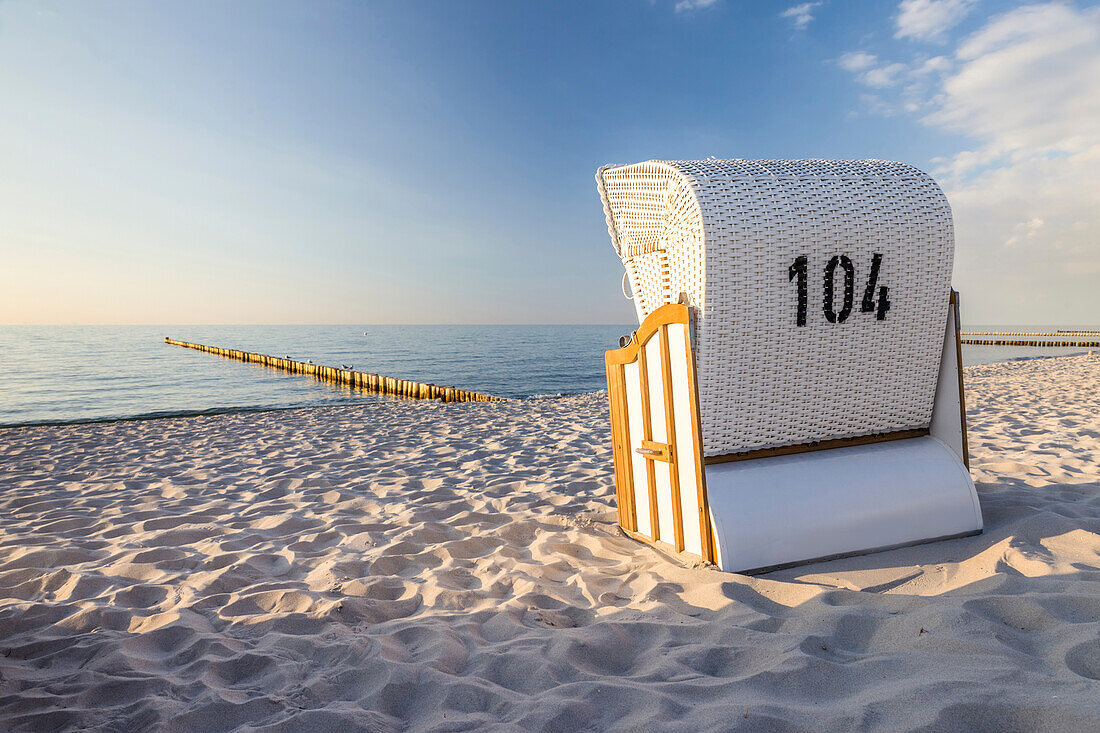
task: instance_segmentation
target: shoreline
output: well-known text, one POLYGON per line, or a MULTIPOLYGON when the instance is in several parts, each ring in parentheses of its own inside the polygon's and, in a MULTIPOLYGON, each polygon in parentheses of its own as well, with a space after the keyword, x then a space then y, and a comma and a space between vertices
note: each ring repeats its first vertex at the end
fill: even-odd
MULTIPOLYGON (((179 418, 205 417, 218 415, 245 414, 299 410, 330 409, 353 409, 371 404, 375 401, 411 402, 416 400, 389 395, 363 394, 372 399, 361 403, 317 404, 264 407, 228 407, 203 410, 143 414, 130 416, 97 418, 29 423, 0 424, 0 431, 27 428, 60 427, 179 418)), ((593 395, 606 397, 606 389, 588 392, 564 393, 553 395, 536 394, 524 397, 506 399, 519 402, 562 399, 572 397, 593 395)))
MULTIPOLYGON (((308 404, 260 406, 223 406, 192 410, 158 411, 129 415, 13 423, 0 423, 0 431, 25 428, 50 427, 178 418, 240 413, 244 414, 301 409, 317 409, 329 407, 357 407, 378 400, 404 400, 397 396, 363 392, 358 395, 364 401, 331 403, 319 402, 308 404)), ((1084 350, 1079 354, 1039 354, 1031 356, 1019 356, 1001 361, 985 362, 967 365, 964 369, 991 364, 998 364, 1047 359, 1077 358, 1092 353, 1084 350)), ((579 395, 600 394, 606 395, 606 388, 596 390, 551 394, 538 393, 517 397, 507 397, 503 399, 521 402, 546 399, 557 399, 579 395)), ((338 387, 353 393, 354 389, 342 386, 338 387)))

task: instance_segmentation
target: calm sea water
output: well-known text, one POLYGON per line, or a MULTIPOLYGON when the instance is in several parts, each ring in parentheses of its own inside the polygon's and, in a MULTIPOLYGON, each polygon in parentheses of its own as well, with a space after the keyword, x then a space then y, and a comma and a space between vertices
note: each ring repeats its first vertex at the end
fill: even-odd
MULTIPOLYGON (((163 337, 294 358, 332 366, 349 365, 361 371, 485 392, 504 397, 530 397, 591 392, 605 389, 603 355, 631 325, 593 326, 0 326, 0 424, 5 426, 356 403, 380 398, 301 375, 292 375, 164 344, 163 337)), ((964 347, 964 363, 971 364, 1087 352, 1087 349, 1045 349, 1002 347, 964 347)), ((970 330, 1057 330, 1053 327, 975 327, 970 330)))

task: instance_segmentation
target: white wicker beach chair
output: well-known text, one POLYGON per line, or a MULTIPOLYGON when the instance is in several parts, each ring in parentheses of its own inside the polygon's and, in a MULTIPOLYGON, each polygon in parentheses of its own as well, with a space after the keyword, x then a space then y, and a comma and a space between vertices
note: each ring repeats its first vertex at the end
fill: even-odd
POLYGON ((782 160, 652 161, 599 169, 597 179, 614 248, 623 260, 641 325, 626 345, 606 355, 620 525, 630 535, 712 560, 727 571, 752 571, 981 532, 982 517, 968 469, 956 301, 950 285, 954 244, 951 210, 945 195, 929 176, 904 164, 881 161, 782 160))

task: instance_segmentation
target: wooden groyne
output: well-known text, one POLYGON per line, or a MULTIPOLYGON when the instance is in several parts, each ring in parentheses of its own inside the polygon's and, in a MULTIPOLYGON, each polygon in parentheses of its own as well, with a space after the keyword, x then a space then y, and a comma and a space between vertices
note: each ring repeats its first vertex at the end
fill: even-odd
POLYGON ((503 401, 503 398, 455 388, 388 377, 381 375, 325 366, 284 358, 181 341, 165 337, 166 344, 193 349, 248 363, 253 363, 292 373, 310 375, 322 380, 344 385, 372 393, 418 399, 440 400, 446 402, 470 402, 503 401))
POLYGON ((1058 337, 1063 338, 1081 336, 1095 336, 1100 337, 1100 331, 1059 330, 1050 332, 960 332, 960 336, 1014 336, 1037 337, 1058 337))
POLYGON ((1070 347, 1081 348, 1100 348, 1100 331, 1055 331, 1034 333, 1024 332, 960 332, 961 344, 974 345, 1047 347, 1060 348, 1070 347), (1094 340, 1064 340, 1077 336, 1083 336, 1090 337, 1094 340))

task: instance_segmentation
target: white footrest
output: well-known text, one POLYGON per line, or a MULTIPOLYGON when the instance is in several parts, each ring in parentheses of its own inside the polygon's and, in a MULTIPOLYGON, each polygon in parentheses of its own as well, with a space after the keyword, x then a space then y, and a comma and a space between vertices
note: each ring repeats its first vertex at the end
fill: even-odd
POLYGON ((708 465, 705 473, 711 520, 716 541, 716 561, 723 570, 735 572, 759 571, 819 559, 826 559, 976 533, 982 530, 982 517, 973 481, 957 454, 935 437, 923 437, 836 449, 708 465))

